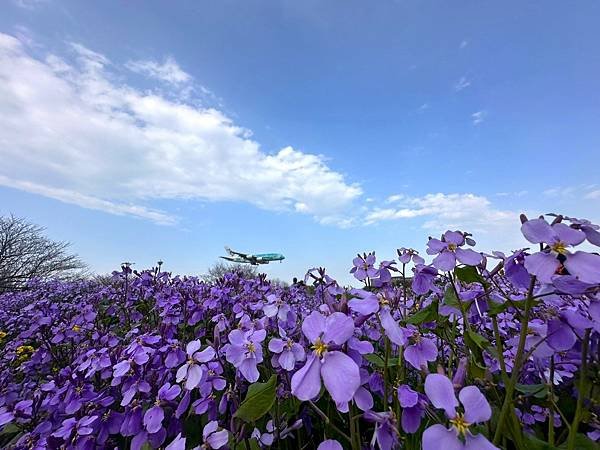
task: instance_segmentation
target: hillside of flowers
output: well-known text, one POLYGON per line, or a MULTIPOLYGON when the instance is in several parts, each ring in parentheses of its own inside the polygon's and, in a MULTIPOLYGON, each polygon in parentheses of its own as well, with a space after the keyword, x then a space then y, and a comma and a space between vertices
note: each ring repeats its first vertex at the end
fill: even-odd
POLYGON ((211 283, 196 278, 175 276, 157 268, 139 272, 126 265, 105 282, 31 282, 25 291, 0 295, 0 447, 13 449, 229 449, 254 450, 263 448, 336 450, 381 449, 467 450, 508 449, 595 449, 600 438, 600 287, 600 228, 589 221, 555 215, 531 219, 521 216, 521 231, 531 246, 511 253, 480 253, 471 234, 453 230, 427 241, 427 256, 401 247, 394 261, 377 261, 374 253, 359 254, 348 268, 362 288, 344 288, 320 268, 309 270, 304 281, 285 288, 261 276, 248 280, 233 272, 211 283))

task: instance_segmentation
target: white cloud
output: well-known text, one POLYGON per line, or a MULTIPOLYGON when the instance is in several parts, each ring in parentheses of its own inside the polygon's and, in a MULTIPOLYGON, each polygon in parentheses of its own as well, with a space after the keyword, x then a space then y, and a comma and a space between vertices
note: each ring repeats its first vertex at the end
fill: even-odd
POLYGON ((473 125, 478 125, 484 121, 487 115, 487 113, 485 110, 481 110, 476 112, 471 115, 473 125))
POLYGON ((186 83, 192 80, 192 76, 182 70, 175 60, 171 57, 167 57, 162 64, 152 60, 144 60, 130 61, 125 64, 125 67, 134 72, 142 74, 158 80, 177 85, 181 83, 186 83))
POLYGON ((462 76, 454 85, 454 90, 458 92, 461 91, 471 85, 471 82, 466 78, 468 77, 462 76))
POLYGON ((464 40, 460 43, 459 47, 460 49, 464 49, 466 46, 467 48, 468 42, 469 44, 468 40, 464 40))
POLYGON ((12 3, 16 6, 20 8, 29 10, 33 10, 42 5, 46 3, 50 0, 12 0, 12 3))
POLYGON ((248 202, 264 209, 297 212, 313 216, 320 222, 342 222, 343 214, 363 192, 359 185, 346 182, 344 176, 328 167, 323 156, 303 152, 289 146, 271 154, 264 152, 256 141, 251 140, 249 131, 237 125, 219 110, 194 106, 168 99, 157 91, 141 91, 120 81, 111 70, 119 68, 105 57, 78 44, 70 44, 76 60, 49 54, 43 60, 32 57, 21 42, 7 34, 0 34, 0 134, 0 147, 2 184, 74 204, 115 214, 127 214, 161 223, 172 223, 175 219, 168 214, 145 205, 160 199, 196 199, 210 201, 235 201, 248 202))
POLYGON ((366 225, 383 221, 406 219, 421 217, 426 219, 423 227, 431 230, 442 231, 449 228, 457 228, 465 231, 486 233, 493 229, 518 223, 518 213, 496 209, 487 198, 469 193, 465 194, 450 194, 436 193, 418 197, 403 196, 400 207, 388 208, 375 208, 369 211, 365 218, 366 225))
POLYGON ((421 113, 422 113, 426 112, 429 108, 429 107, 428 103, 424 103, 418 108, 418 112, 421 113))
POLYGON ((586 199, 600 199, 600 190, 595 190, 587 193, 585 196, 586 199))

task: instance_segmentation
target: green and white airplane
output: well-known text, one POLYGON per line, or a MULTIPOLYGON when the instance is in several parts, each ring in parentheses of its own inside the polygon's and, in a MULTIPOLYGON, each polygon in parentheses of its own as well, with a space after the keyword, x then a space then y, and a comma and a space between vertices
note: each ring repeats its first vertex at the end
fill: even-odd
POLYGON ((234 251, 225 245, 225 249, 229 256, 221 256, 221 258, 230 261, 238 263, 247 263, 253 265, 267 264, 274 261, 281 261, 286 258, 284 255, 277 253, 249 254, 242 253, 234 251))

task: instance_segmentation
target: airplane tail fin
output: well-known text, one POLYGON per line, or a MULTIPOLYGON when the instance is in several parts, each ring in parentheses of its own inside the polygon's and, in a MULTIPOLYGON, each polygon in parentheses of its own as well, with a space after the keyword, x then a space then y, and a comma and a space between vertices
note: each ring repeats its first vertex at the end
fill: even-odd
POLYGON ((231 249, 232 248, 227 247, 229 246, 224 246, 224 247, 226 251, 229 255, 233 255, 233 253, 231 249))

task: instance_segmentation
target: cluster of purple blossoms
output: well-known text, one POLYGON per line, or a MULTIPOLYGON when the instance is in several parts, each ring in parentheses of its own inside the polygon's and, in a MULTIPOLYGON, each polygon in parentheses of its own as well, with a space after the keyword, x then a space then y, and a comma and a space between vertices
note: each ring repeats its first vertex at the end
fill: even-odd
POLYGON ((378 261, 374 253, 358 254, 349 270, 362 287, 341 286, 322 267, 309 270, 304 281, 288 287, 269 282, 264 275, 246 279, 232 272, 212 282, 169 274, 160 267, 139 272, 126 265, 106 282, 31 281, 24 291, 0 294, 0 447, 10 449, 215 449, 316 448, 320 450, 410 448, 460 450, 511 448, 595 448, 600 438, 600 312, 600 227, 584 219, 552 215, 529 220, 522 218, 523 249, 477 253, 470 233, 450 230, 426 243, 430 262, 408 247, 397 249, 397 260, 378 261))

